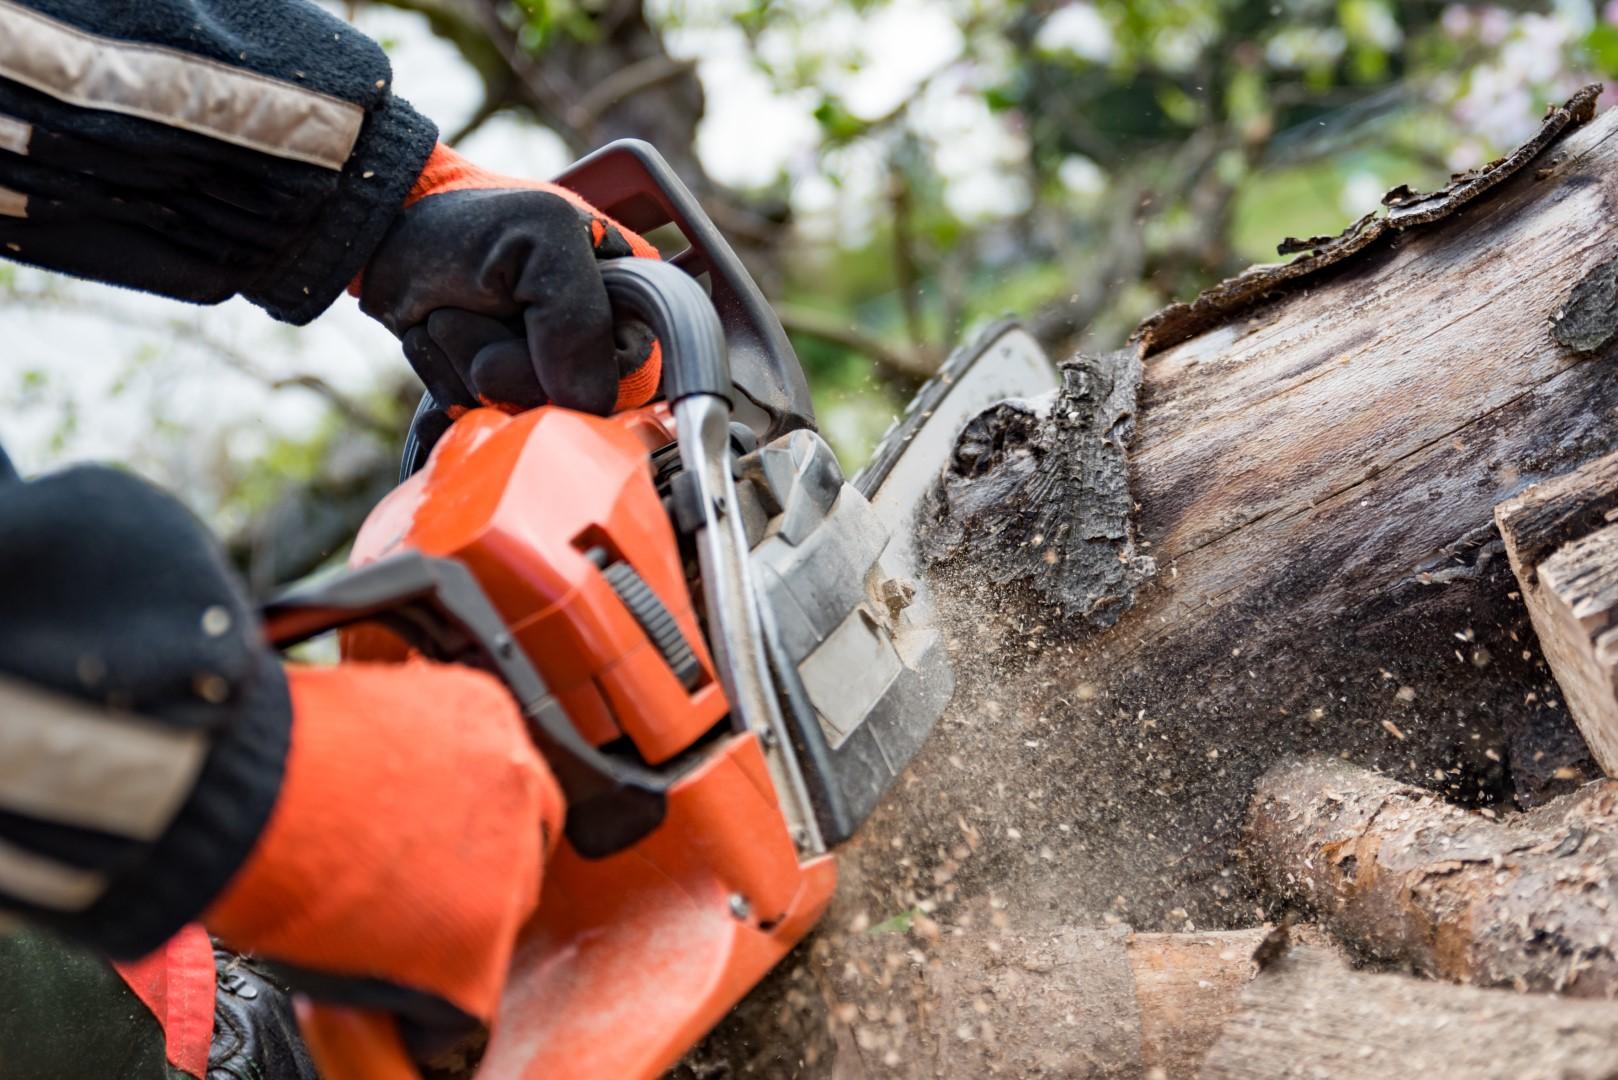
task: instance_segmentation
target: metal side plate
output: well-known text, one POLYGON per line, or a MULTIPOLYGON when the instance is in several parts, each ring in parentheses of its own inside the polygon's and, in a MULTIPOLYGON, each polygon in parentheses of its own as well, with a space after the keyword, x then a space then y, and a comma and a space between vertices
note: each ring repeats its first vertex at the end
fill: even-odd
POLYGON ((1057 374, 1034 339, 1012 324, 1001 324, 955 355, 923 389, 887 436, 874 462, 851 484, 843 484, 830 449, 813 433, 800 431, 762 448, 742 469, 773 515, 750 558, 782 709, 823 842, 833 846, 852 835, 920 748, 953 695, 954 674, 926 584, 917 572, 915 517, 968 421, 1001 400, 1040 395, 1058 386, 1057 374))

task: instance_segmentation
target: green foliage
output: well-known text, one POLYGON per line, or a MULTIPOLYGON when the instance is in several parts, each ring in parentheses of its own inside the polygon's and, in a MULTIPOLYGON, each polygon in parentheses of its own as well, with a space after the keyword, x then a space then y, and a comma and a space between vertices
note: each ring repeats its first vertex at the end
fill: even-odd
POLYGON ((1618 77, 1618 27, 1610 23, 1602 23, 1591 29, 1585 38, 1583 44, 1592 66, 1602 74, 1610 78, 1618 77))
POLYGON ((821 100, 814 110, 813 115, 821 129, 826 145, 835 146, 847 143, 869 131, 870 124, 856 116, 835 96, 828 95, 821 100))
MULTIPOLYGON (((773 298, 822 315, 851 334, 793 336, 810 379, 822 425, 849 466, 857 465, 905 400, 908 379, 873 362, 873 353, 939 357, 989 319, 1080 304, 1080 333, 1054 347, 1107 347, 1122 340, 1141 316, 1256 261, 1273 261, 1280 238, 1335 232, 1375 204, 1378 192, 1401 182, 1428 187, 1507 148, 1539 109, 1590 73, 1618 80, 1618 30, 1590 0, 1505 4, 1415 0, 892 0, 664 0, 644 6, 653 33, 679 28, 697 42, 742 40, 747 62, 805 114, 812 150, 795 154, 761 185, 766 197, 817 192, 797 208, 799 229, 759 241, 773 298), (959 39, 933 66, 909 65, 910 90, 891 101, 861 91, 861 77, 910 57, 904 32, 870 30, 887 14, 945 11, 959 39)), ((614 49, 641 8, 614 0, 503 0, 496 8, 540 62, 580 41, 614 49)), ((266 508, 288 484, 327 470, 341 424, 335 415, 312 438, 273 443, 244 471, 232 461, 224 515, 237 519, 266 508)), ((512 79, 483 22, 459 17, 459 5, 425 4, 430 31, 454 42, 492 89, 512 79)), ((93 428, 43 370, 14 370, 11 402, 54 413, 53 447, 93 428)), ((405 423, 401 402, 384 388, 362 406, 405 423)), ((121 394, 156 354, 138 349, 111 392, 121 394)), ((12 266, 0 261, 0 297, 27 304, 12 266)), ((715 217, 723 227, 775 219, 746 209, 715 217)), ((735 88, 706 85, 710 110, 735 88)))
POLYGON ((592 7, 575 0, 517 0, 516 5, 523 17, 521 42, 531 51, 540 52, 560 34, 581 41, 595 40, 598 30, 592 7))

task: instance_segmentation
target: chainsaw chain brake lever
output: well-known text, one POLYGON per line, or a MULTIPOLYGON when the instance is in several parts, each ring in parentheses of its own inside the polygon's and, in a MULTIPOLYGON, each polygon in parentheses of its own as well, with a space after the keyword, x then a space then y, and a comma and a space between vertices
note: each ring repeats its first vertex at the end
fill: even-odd
POLYGON ((383 624, 429 658, 479 667, 499 677, 519 704, 531 736, 563 790, 568 807, 564 832, 574 849, 585 858, 601 858, 627 848, 654 830, 664 820, 669 781, 653 770, 603 753, 579 735, 538 671, 518 645, 472 572, 460 561, 404 551, 338 577, 291 591, 271 600, 263 610, 267 638, 281 650, 328 631, 364 622, 383 624))

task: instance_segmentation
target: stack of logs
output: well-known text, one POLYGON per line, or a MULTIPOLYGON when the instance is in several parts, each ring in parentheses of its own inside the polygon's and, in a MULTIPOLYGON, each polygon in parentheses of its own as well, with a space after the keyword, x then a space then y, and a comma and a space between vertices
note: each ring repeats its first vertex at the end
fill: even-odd
MULTIPOLYGON (((914 963, 882 941, 838 941, 844 974, 832 977, 831 996, 857 998, 853 983, 880 984, 889 1000, 923 1001, 932 1021, 911 1031, 898 1072, 910 1076, 984 1075, 1178 1078, 1351 1077, 1618 1077, 1618 814, 1618 780, 1603 778, 1520 814, 1462 808, 1433 793, 1328 755, 1282 760, 1259 779, 1244 823, 1240 855, 1256 881, 1288 908, 1278 925, 1247 930, 1146 934, 1123 928, 992 932, 955 940, 948 965, 914 963), (1038 1031, 992 1031, 1027 1018, 1045 1027, 1038 1031)), ((1496 521, 1541 644, 1581 733, 1607 776, 1618 772, 1618 453, 1527 491, 1496 508, 1496 521)), ((844 1040, 859 1039, 861 1013, 848 1005, 844 1040)), ((836 1075, 863 1075, 873 1070, 846 1067, 836 1075)))
MULTIPOLYGON (((1226 990, 1230 1018, 1196 1075, 1214 1078, 1293 1075, 1618 1076, 1618 835, 1618 711, 1618 457, 1615 453, 1525 492, 1495 508, 1496 522, 1544 654, 1580 732, 1607 777, 1528 811, 1500 819, 1490 811, 1466 811, 1432 794, 1326 756, 1283 762, 1266 773, 1256 788, 1245 824, 1243 854, 1261 882, 1315 919, 1317 927, 1368 966, 1412 971, 1434 983, 1403 974, 1350 971, 1332 949, 1309 944, 1288 949, 1285 923, 1256 950, 1255 977, 1242 991, 1226 990)), ((1207 987, 1231 987, 1242 980, 1226 973, 1208 980, 1207 987)), ((1164 1075, 1192 1072, 1185 1057, 1167 1063, 1164 1075)))

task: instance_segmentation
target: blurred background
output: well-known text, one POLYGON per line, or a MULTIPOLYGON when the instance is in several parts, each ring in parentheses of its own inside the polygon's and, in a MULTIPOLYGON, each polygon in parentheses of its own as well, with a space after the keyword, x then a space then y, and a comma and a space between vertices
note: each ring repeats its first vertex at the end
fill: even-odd
MULTIPOLYGON (((1084 0, 1019 3, 1002 0, 354 0, 326 5, 383 43, 394 61, 397 89, 439 124, 443 138, 486 167, 542 178, 610 139, 633 135, 656 143, 747 260, 787 326, 808 370, 823 429, 849 465, 859 463, 913 388, 953 346, 1004 313, 1022 317, 1055 354, 1117 346, 1142 316, 1275 252, 1281 238, 1334 232, 1371 210, 1395 183, 1427 188, 1489 160, 1531 133, 1545 107, 1587 82, 1618 78, 1618 0, 1507 5, 1367 0, 1084 0)), ((218 528, 258 589, 304 575, 339 553, 366 510, 391 484, 405 425, 420 390, 389 336, 345 298, 308 328, 279 326, 242 301, 202 310, 0 264, 0 437, 26 473, 90 458, 120 462, 172 488, 218 528)))

